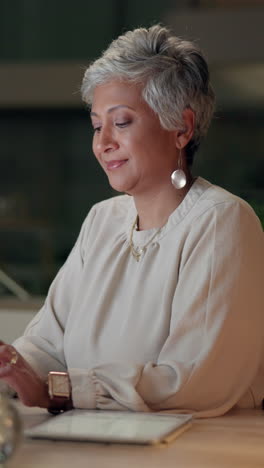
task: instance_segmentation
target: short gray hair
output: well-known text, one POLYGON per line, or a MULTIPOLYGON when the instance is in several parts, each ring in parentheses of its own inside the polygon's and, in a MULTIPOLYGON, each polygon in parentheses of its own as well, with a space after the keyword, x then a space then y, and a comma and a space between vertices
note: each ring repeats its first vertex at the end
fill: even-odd
POLYGON ((88 105, 92 105, 93 92, 95 87, 115 79, 126 80, 142 85, 142 96, 147 103, 159 117, 163 129, 171 130, 184 127, 182 116, 184 109, 191 108, 195 113, 195 126, 193 138, 186 147, 188 165, 192 163, 194 153, 199 147, 201 138, 205 136, 213 115, 215 98, 214 93, 209 81, 209 72, 207 63, 200 49, 196 44, 172 35, 168 29, 159 25, 155 25, 147 29, 140 28, 127 32, 114 40, 100 58, 93 62, 85 72, 81 90, 83 99, 88 105))

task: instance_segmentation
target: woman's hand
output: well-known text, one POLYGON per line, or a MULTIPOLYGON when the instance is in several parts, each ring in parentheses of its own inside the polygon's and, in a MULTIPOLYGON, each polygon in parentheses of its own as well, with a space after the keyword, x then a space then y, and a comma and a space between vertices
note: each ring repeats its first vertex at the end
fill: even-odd
POLYGON ((48 393, 48 389, 47 385, 39 376, 22 356, 16 350, 12 345, 6 344, 2 341, 0 341, 0 380, 4 381, 13 389, 17 392, 19 398, 26 406, 37 406, 45 408, 48 408, 50 404, 50 399, 48 393))

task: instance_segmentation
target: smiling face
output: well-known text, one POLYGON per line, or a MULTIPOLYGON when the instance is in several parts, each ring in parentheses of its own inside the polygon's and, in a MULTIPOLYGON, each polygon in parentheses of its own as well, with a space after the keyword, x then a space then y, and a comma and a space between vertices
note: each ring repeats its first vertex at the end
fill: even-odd
POLYGON ((158 190, 165 184, 170 184, 170 175, 177 165, 177 151, 175 143, 175 132, 164 130, 161 126, 158 117, 141 97, 141 87, 131 83, 116 80, 96 87, 94 93, 91 117, 94 130, 93 151, 100 164, 108 176, 109 182, 115 190, 135 195, 158 190))

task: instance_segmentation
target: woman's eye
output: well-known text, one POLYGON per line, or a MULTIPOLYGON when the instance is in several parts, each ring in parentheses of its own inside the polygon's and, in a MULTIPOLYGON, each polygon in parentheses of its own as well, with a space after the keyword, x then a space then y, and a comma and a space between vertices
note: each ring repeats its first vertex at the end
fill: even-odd
POLYGON ((130 121, 126 121, 124 122, 116 122, 116 123, 115 125, 120 128, 123 128, 127 126, 132 122, 130 121))
POLYGON ((96 133, 100 132, 101 128, 100 126, 96 126, 98 127, 93 127, 94 132, 98 132, 96 133))

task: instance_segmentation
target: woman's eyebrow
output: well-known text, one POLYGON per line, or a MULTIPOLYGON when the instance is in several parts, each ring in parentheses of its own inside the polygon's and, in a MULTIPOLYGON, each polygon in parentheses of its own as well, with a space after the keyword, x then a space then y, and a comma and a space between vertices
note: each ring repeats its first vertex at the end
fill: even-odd
MULTIPOLYGON (((119 104, 121 105, 117 105, 112 107, 107 110, 107 113, 110 113, 117 109, 122 108, 127 108, 133 110, 134 110, 133 107, 126 105, 125 105, 119 104)), ((90 115, 93 116, 99 117, 97 113, 93 111, 92 112, 91 110, 90 115)))

